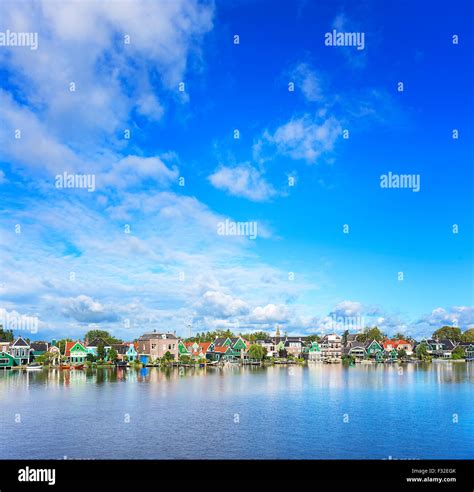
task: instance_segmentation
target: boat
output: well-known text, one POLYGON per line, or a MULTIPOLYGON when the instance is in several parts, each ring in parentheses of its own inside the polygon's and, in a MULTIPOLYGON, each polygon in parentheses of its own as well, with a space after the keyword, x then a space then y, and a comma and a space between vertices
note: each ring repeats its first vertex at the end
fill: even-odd
POLYGON ((78 370, 82 370, 84 368, 84 364, 81 364, 73 366, 73 369, 78 370))
POLYGON ((62 370, 67 370, 71 369, 71 366, 69 365, 61 365, 58 367, 62 370))
POLYGON ((26 370, 29 371, 35 371, 42 370, 42 366, 38 364, 39 365, 30 365, 26 367, 26 370))

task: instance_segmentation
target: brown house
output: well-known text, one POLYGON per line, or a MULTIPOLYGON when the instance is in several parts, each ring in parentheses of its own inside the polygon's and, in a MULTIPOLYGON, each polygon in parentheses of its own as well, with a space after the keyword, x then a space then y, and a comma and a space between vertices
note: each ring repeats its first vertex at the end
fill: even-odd
POLYGON ((168 351, 177 361, 178 357, 178 339, 175 334, 167 333, 158 333, 155 331, 151 333, 146 333, 138 338, 138 351, 140 355, 145 355, 154 360, 163 357, 168 351))

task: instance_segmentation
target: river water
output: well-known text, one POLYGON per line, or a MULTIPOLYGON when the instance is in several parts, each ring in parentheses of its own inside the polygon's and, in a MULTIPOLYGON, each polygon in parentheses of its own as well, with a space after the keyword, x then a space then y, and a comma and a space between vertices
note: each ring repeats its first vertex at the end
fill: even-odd
POLYGON ((41 458, 202 459, 274 458, 279 459, 399 459, 474 458, 474 362, 407 365, 382 365, 346 367, 339 365, 312 365, 308 367, 174 369, 107 369, 75 371, 44 370, 40 372, 0 371, 0 458, 19 459, 41 458))

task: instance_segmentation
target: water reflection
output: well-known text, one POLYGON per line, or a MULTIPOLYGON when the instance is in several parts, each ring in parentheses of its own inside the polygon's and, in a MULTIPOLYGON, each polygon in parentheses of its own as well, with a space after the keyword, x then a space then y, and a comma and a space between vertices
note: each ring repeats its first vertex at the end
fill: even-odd
POLYGON ((311 364, 307 366, 234 367, 226 368, 177 368, 173 367, 159 368, 106 368, 75 370, 45 369, 41 371, 0 371, 0 384, 6 384, 11 388, 26 388, 32 383, 41 384, 47 387, 69 386, 90 383, 101 385, 107 383, 144 383, 155 383, 177 381, 181 379, 203 377, 218 377, 222 382, 222 388, 227 387, 230 378, 234 390, 243 384, 242 389, 248 389, 249 378, 238 378, 242 375, 265 375, 266 389, 270 392, 279 388, 283 382, 289 391, 299 391, 308 386, 316 386, 330 389, 355 388, 361 385, 376 388, 387 388, 394 384, 404 385, 415 379, 420 379, 424 382, 442 384, 459 384, 474 380, 474 362, 463 363, 443 361, 444 362, 410 364, 372 365, 359 364, 354 366, 311 364))

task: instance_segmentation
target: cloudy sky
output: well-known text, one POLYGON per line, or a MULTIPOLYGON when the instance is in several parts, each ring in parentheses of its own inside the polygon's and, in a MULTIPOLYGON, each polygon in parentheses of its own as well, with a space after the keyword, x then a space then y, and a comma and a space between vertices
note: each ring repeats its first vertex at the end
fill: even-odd
POLYGON ((423 23, 428 2, 351 2, 196 1, 38 1, 0 3, 0 33, 37 33, 38 46, 0 46, 0 183, 2 219, 0 233, 0 316, 7 326, 28 316, 39 319, 39 331, 31 338, 80 337, 89 328, 104 328, 127 340, 153 329, 181 334, 223 327, 236 331, 267 330, 301 334, 377 325, 390 334, 400 330, 419 338, 443 325, 474 326, 472 132, 473 96, 472 37, 469 22, 470 1, 430 2, 431 16, 423 23), (420 190, 380 188, 381 174, 418 175, 420 190), (364 33, 364 47, 325 45, 325 34, 332 31, 364 33), (236 222, 256 225, 256 238, 218 233, 220 225, 236 222), (95 185, 89 189, 60 187, 58 179, 65 176, 88 175, 95 185))

